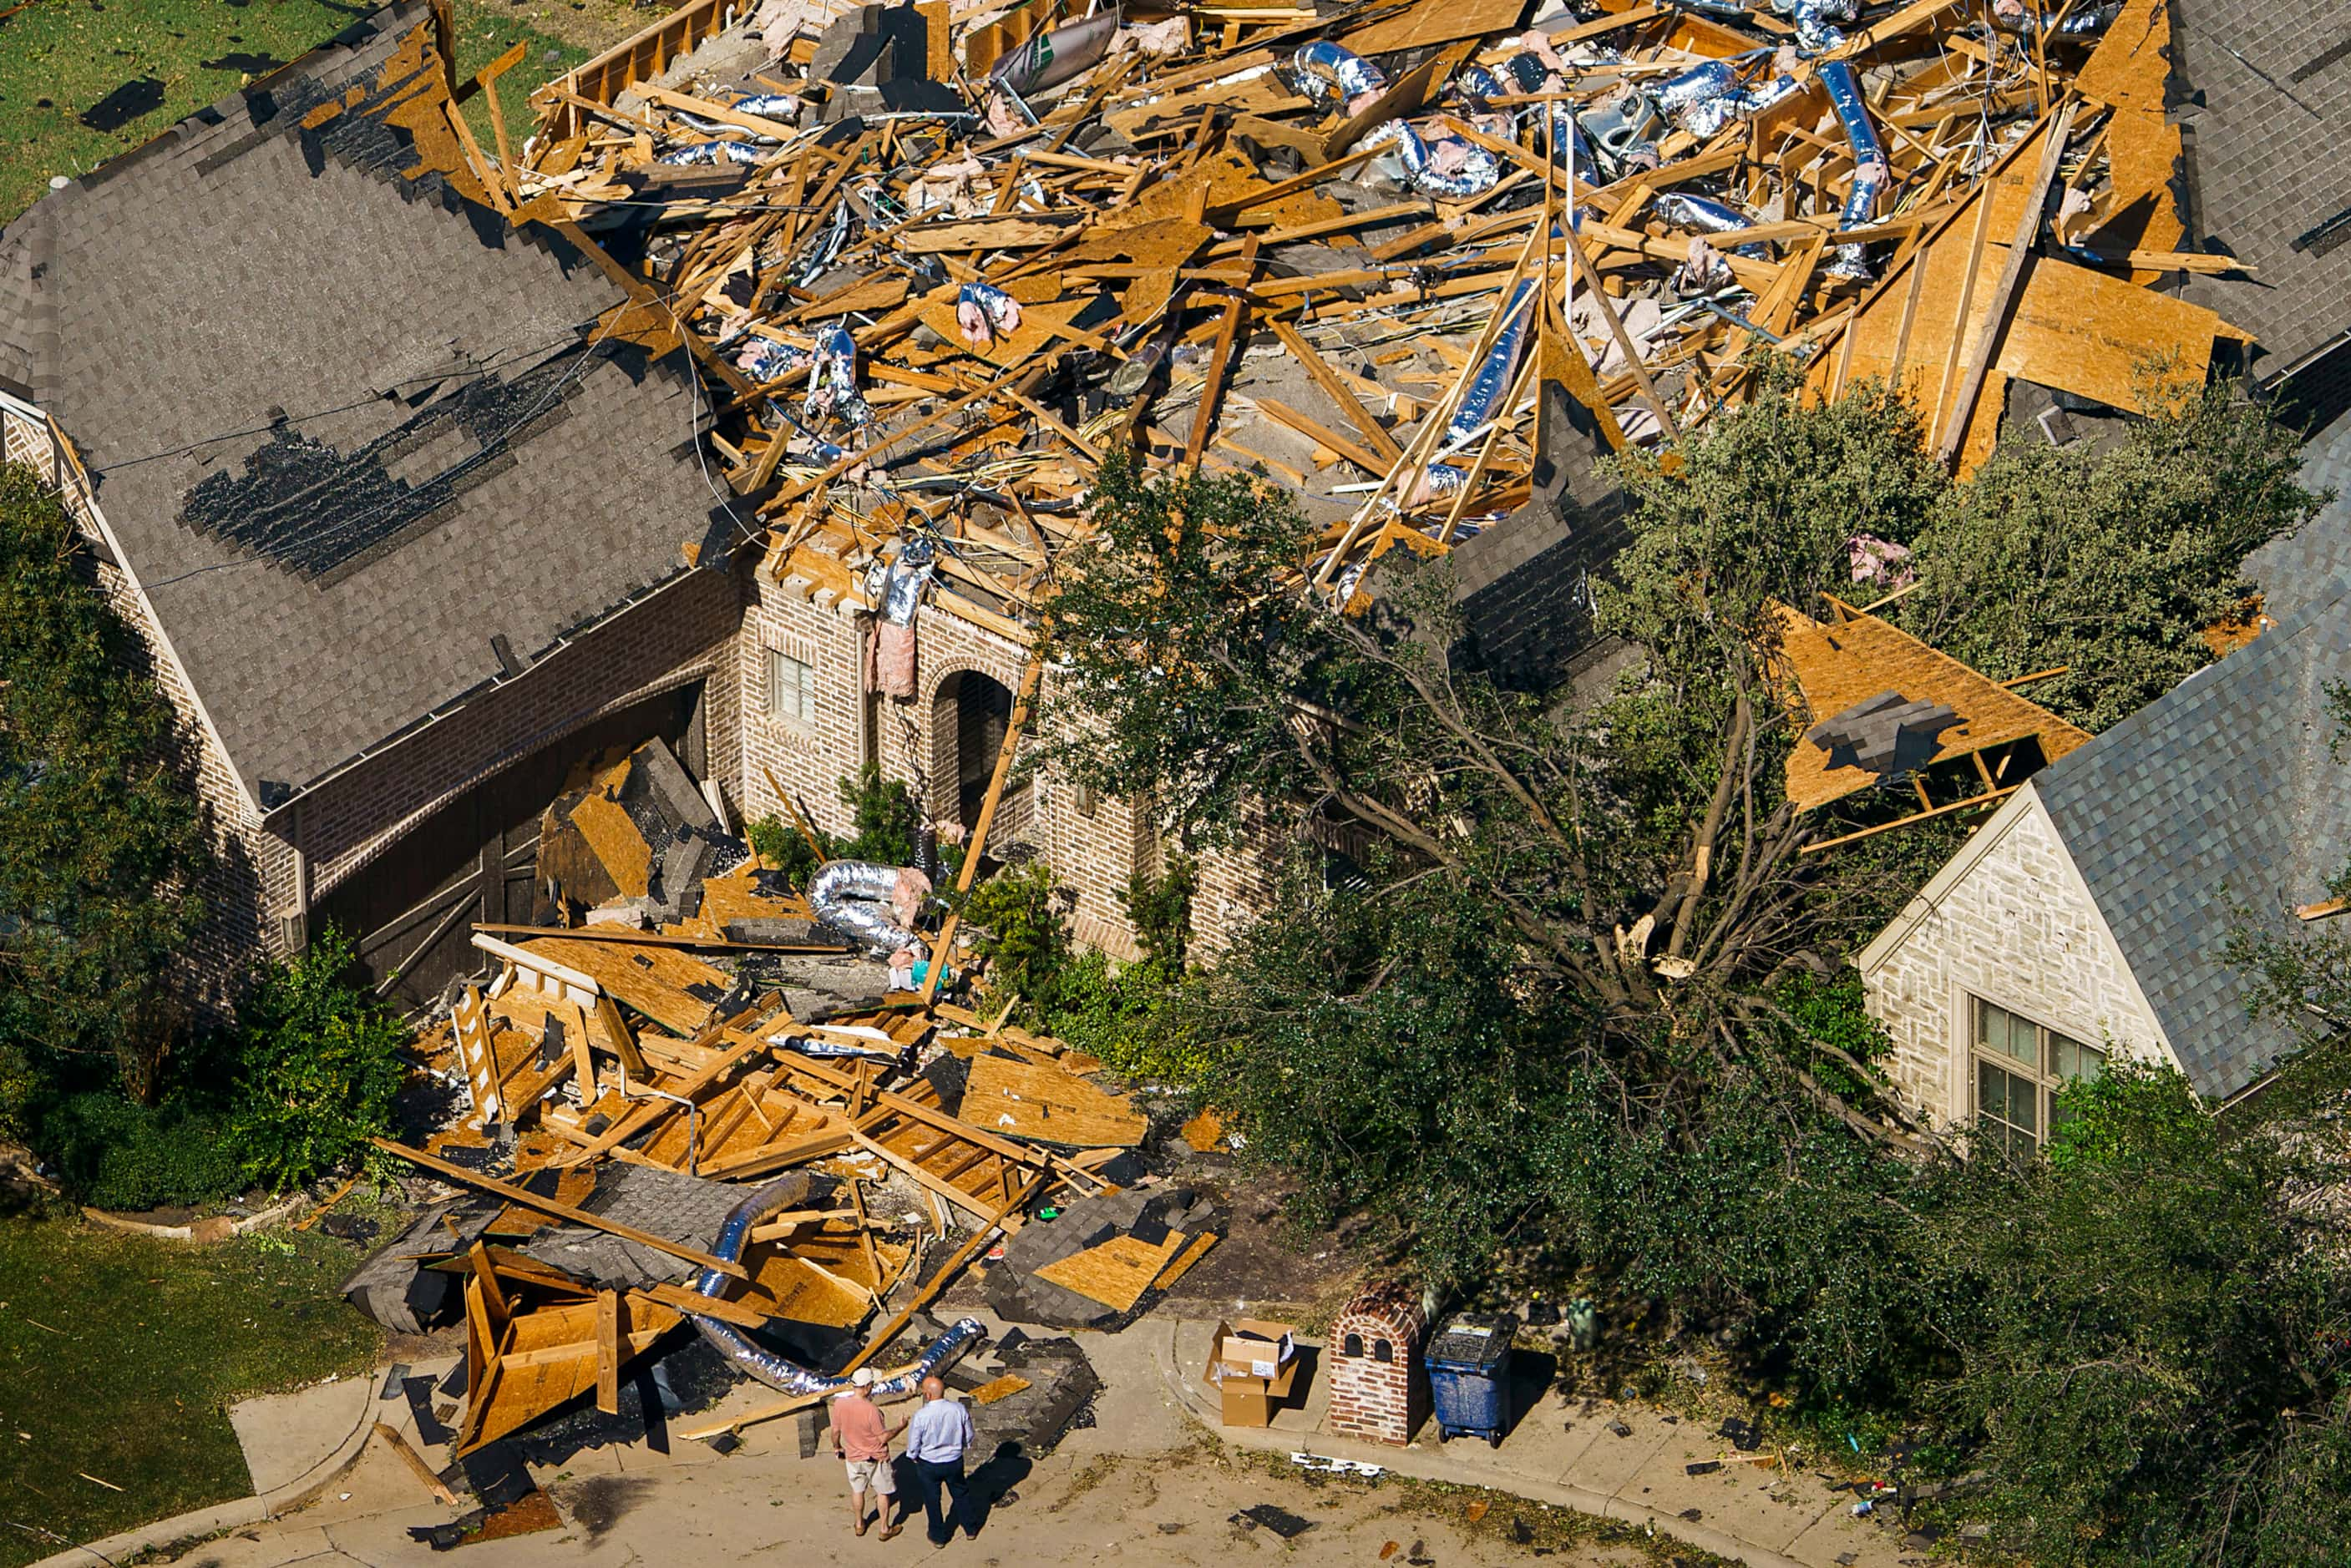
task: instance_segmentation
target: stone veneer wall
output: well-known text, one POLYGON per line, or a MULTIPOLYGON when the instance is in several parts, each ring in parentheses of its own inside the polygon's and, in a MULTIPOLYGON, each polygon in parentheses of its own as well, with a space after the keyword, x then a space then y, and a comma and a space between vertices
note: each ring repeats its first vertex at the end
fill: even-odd
POLYGON ((2169 1045, 2036 794, 2028 784, 1955 857, 1958 875, 1940 874, 1860 956, 1869 1012, 1886 1026, 1895 1042, 1891 1075, 1914 1108, 1946 1125, 1971 1116, 1970 996, 1978 997, 2060 1033, 2127 1054, 2167 1061, 2169 1045))

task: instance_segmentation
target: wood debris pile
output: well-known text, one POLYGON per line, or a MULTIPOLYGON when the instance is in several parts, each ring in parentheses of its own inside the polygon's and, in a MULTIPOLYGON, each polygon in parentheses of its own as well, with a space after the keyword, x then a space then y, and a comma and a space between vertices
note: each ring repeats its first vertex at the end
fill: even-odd
MULTIPOLYGON (((1127 1180, 1155 1184, 1132 1157, 1151 1128, 1128 1097, 1098 1083, 1099 1063, 1052 1040, 942 999, 936 979, 916 991, 820 918, 820 911, 695 812, 702 796, 659 741, 586 762, 542 821, 538 884, 547 917, 586 924, 476 929, 474 943, 500 966, 490 986, 468 986, 427 1044, 465 1093, 465 1115, 422 1147, 381 1147, 470 1194, 434 1211, 365 1269, 346 1293, 393 1328, 423 1327, 438 1298, 417 1291, 417 1268, 461 1276, 469 1402, 455 1440, 460 1456, 520 1430, 592 1390, 599 1409, 616 1413, 626 1364, 689 1322, 735 1365, 790 1396, 703 1435, 808 1406, 899 1337, 983 1252, 1061 1203, 1114 1201, 1127 1180), (676 867, 732 861, 687 886, 676 867)), ((1178 1199, 1191 1228, 1175 1246, 1159 1219, 1167 1200, 1135 1201, 1127 1225, 1090 1226, 1051 1258, 1106 1256, 1125 1241, 1155 1265, 1065 1284, 1114 1314, 1174 1282, 1216 1241, 1207 1210, 1178 1199)), ((1015 721, 974 841, 974 867, 1021 729, 1015 721)), ((925 1371, 967 1350, 977 1324, 935 1337, 925 1371)), ((1075 1372, 1039 1397, 1050 1409, 1075 1397, 1075 1372)), ((938 929, 934 951, 955 952, 951 929, 938 929)))
POLYGON ((1134 4, 1090 15, 1069 0, 849 8, 833 0, 769 0, 747 16, 705 2, 541 92, 545 118, 517 158, 484 168, 516 214, 579 223, 643 280, 638 315, 695 348, 710 372, 715 449, 767 537, 771 578, 830 607, 890 614, 899 588, 1010 635, 1026 635, 1103 457, 1270 474, 1325 525, 1314 577, 1345 603, 1383 553, 1438 556, 1556 487, 1555 468, 1628 445, 1667 446, 1756 392, 1775 353, 1822 396, 1882 377, 1916 404, 1939 453, 1964 472, 1991 449, 2013 379, 2127 410, 2179 397, 2243 335, 2150 286, 2231 260, 2183 252, 2170 183, 2179 140, 2161 109, 2168 15, 2158 0, 1371 0, 1310 6, 1134 4))

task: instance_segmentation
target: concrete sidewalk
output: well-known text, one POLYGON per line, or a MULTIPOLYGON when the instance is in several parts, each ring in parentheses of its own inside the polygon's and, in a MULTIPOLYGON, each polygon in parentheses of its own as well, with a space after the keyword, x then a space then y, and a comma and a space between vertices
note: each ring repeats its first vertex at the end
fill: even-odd
POLYGON ((1145 1336, 1167 1397, 1191 1417, 1232 1445, 1287 1455, 1301 1451, 1381 1465, 1404 1476, 1489 1488, 1638 1525, 1756 1568, 1888 1568, 1922 1559, 1924 1543, 1905 1546, 1903 1530, 1890 1518, 1855 1518, 1851 1491, 1839 1491, 1801 1465, 1791 1475, 1752 1463, 1727 1464, 1712 1473, 1692 1477, 1689 1463, 1720 1459, 1732 1449, 1703 1426, 1638 1405, 1568 1397, 1548 1389, 1518 1420, 1499 1449, 1468 1438, 1439 1444, 1433 1421, 1425 1424, 1411 1445, 1402 1449, 1330 1436, 1322 1428, 1331 1392, 1322 1366, 1313 1364, 1302 1402, 1295 1397, 1267 1428, 1224 1428, 1217 1403, 1202 1380, 1215 1323, 1144 1320, 1121 1337, 1145 1336))

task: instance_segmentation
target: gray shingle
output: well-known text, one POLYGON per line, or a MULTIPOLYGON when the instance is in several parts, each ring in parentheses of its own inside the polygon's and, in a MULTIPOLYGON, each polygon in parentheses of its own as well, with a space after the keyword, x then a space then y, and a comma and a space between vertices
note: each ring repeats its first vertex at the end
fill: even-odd
POLYGON ((413 143, 378 112, 413 74, 405 43, 430 21, 422 0, 403 0, 356 25, 329 45, 40 202, 0 238, 0 378, 26 382, 78 445, 106 514, 247 790, 266 805, 461 698, 498 674, 493 633, 528 658, 681 567, 680 543, 705 535, 716 500, 685 441, 705 408, 681 360, 590 338, 596 320, 626 296, 578 243, 543 225, 516 231, 429 172, 407 180, 413 143), (367 96, 312 130, 300 121, 354 85, 367 96), (310 464, 274 486, 255 475, 292 454, 310 464), (388 384, 463 361, 474 369, 439 383, 388 384))
POLYGON ((2351 573, 2351 412, 2346 412, 2305 444, 2300 482, 2314 492, 2335 492, 2335 498, 2319 514, 2291 536, 2271 542, 2252 553, 2242 565, 2245 575, 2262 588, 2266 611, 2282 620, 2304 609, 2335 577, 2351 573))
POLYGON ((2351 121, 2351 56, 2336 47, 2346 39, 2344 0, 2171 0, 2173 99, 2187 130, 2188 221, 2196 239, 2212 238, 2258 269, 2248 278, 2192 280, 2185 292, 2258 337, 2257 379, 2276 375, 2351 330, 2351 233, 2337 234, 2345 248, 2303 241, 2339 217, 2351 226, 2351 161, 2339 155, 2342 128, 2351 121))
POLYGON ((2291 1042, 2284 1029, 2248 1018, 2246 978, 2226 962, 2223 950, 2241 909, 2272 931, 2294 929, 2294 904, 2317 900, 2351 855, 2351 778, 2329 753, 2335 731, 2324 698, 2326 684, 2351 679, 2351 579, 2336 576, 2296 615, 2046 769, 2034 781, 2055 825, 2188 1074, 2204 1094, 2226 1096, 2255 1082, 2291 1042))

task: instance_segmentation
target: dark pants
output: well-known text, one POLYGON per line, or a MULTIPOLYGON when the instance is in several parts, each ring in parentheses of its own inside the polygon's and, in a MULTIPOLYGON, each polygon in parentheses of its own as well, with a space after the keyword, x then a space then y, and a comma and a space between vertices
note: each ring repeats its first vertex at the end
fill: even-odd
POLYGON ((958 1526, 967 1524, 964 1505, 967 1487, 961 1458, 943 1462, 913 1459, 917 1489, 922 1496, 930 1540, 941 1544, 951 1539, 958 1526), (942 1486, 949 1498, 943 1515, 941 1498, 942 1486))

